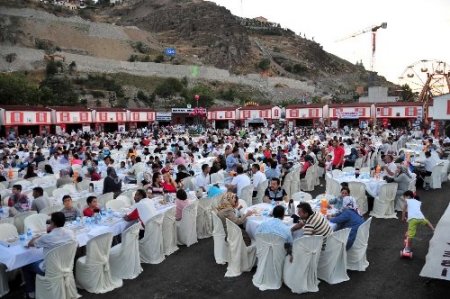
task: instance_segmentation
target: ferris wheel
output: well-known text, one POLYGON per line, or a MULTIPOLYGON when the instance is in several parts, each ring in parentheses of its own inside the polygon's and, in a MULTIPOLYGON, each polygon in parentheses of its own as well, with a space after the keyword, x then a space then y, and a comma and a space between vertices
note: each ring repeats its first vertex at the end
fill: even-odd
POLYGON ((443 61, 435 60, 420 60, 406 67, 406 68, 399 78, 399 82, 401 85, 408 84, 412 91, 420 94, 425 88, 433 96, 437 96, 448 93, 450 92, 450 83, 449 79, 450 69, 450 64, 443 61))
POLYGON ((450 91, 450 64, 440 60, 420 60, 406 67, 406 68, 399 78, 399 84, 403 85, 406 84, 418 95, 418 101, 424 103, 424 117, 427 122, 428 115, 428 108, 430 100, 434 97, 449 93, 450 91))

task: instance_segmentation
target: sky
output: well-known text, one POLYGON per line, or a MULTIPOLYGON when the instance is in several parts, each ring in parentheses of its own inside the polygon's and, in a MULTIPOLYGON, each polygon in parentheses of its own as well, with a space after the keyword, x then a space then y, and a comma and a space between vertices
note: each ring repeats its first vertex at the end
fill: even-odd
POLYGON ((335 41, 351 35, 364 29, 387 22, 387 29, 379 29, 377 35, 377 47, 374 70, 394 83, 401 83, 398 78, 403 74, 407 66, 424 59, 432 60, 436 59, 450 63, 450 0, 379 0, 375 1, 359 0, 312 0, 308 1, 300 0, 209 0, 228 9, 235 15, 251 18, 262 16, 272 22, 279 23, 297 33, 305 34, 308 39, 314 38, 316 42, 320 43, 326 51, 332 53, 353 63, 362 59, 365 68, 370 70, 371 58, 371 36, 370 32, 339 42, 335 41))

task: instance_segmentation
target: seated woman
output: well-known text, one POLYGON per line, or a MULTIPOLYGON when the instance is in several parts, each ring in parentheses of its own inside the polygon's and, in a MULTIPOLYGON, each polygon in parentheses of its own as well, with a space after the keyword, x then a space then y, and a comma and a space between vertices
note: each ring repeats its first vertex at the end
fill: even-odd
POLYGON ((45 164, 44 168, 45 174, 45 175, 49 175, 54 174, 53 170, 50 164, 45 164))
POLYGON ((180 221, 182 218, 182 210, 190 204, 190 202, 187 198, 187 194, 183 189, 179 189, 176 193, 176 199, 175 203, 176 207, 176 213, 175 217, 177 221, 180 221))
POLYGON ((236 194, 230 192, 226 192, 222 197, 217 208, 217 214, 222 221, 226 233, 226 219, 227 219, 240 226, 243 234, 244 241, 247 246, 251 245, 251 241, 246 231, 242 227, 242 225, 245 221, 247 217, 252 215, 253 213, 252 211, 248 211, 247 213, 242 216, 238 216, 236 211, 241 209, 243 206, 239 206, 239 202, 236 194))
POLYGON ((27 167, 26 174, 24 175, 24 179, 30 179, 36 177, 37 177, 37 175, 34 171, 34 166, 33 164, 29 164, 27 167))
POLYGON ((397 167, 397 171, 393 178, 391 180, 394 182, 398 183, 398 186, 396 194, 397 197, 401 197, 404 193, 405 192, 409 190, 409 185, 412 179, 411 175, 406 167, 402 165, 398 165, 397 167))
POLYGON ((345 161, 344 163, 344 167, 354 167, 355 163, 359 156, 358 151, 357 152, 356 148, 352 147, 349 155, 344 156, 345 161))
POLYGON ((338 224, 338 229, 351 228, 350 234, 346 245, 346 249, 349 250, 352 246, 356 238, 357 231, 360 225, 364 223, 364 218, 360 214, 357 208, 355 200, 352 197, 348 196, 343 198, 343 209, 341 213, 337 216, 332 218, 328 215, 330 222, 338 224))
POLYGON ((177 184, 171 175, 170 172, 166 172, 163 176, 163 181, 160 183, 162 184, 164 193, 173 193, 177 192, 177 184))
POLYGON ((64 195, 62 199, 63 204, 64 206, 62 210, 60 211, 64 214, 66 223, 67 222, 70 222, 76 220, 76 218, 81 216, 81 214, 79 210, 73 207, 73 203, 72 199, 70 195, 64 195))
POLYGON ((177 169, 178 171, 176 175, 176 179, 175 180, 178 185, 183 179, 188 177, 191 176, 187 169, 184 165, 181 164, 177 166, 177 169))
POLYGON ((91 217, 100 212, 100 210, 98 206, 98 202, 96 197, 94 196, 89 196, 88 198, 87 196, 86 202, 88 206, 88 207, 83 210, 83 215, 87 217, 91 217))
POLYGON ((107 176, 104 180, 103 189, 103 194, 111 192, 115 193, 114 194, 114 198, 116 198, 121 192, 122 184, 122 180, 118 177, 114 168, 112 167, 108 167, 107 170, 107 176))
POLYGON ((153 195, 162 194, 164 193, 164 187, 163 187, 161 174, 157 172, 153 173, 152 182, 150 185, 145 185, 144 188, 150 191, 153 195))
POLYGON ((309 155, 305 155, 302 160, 304 160, 301 162, 304 162, 302 166, 302 168, 300 172, 300 178, 304 178, 306 176, 306 172, 314 163, 314 159, 309 155))

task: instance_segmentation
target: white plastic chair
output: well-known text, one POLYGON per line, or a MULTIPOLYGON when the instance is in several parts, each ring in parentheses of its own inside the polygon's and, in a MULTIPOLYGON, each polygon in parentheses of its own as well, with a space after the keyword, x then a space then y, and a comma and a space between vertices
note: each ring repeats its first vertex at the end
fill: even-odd
POLYGON ((229 252, 228 244, 226 240, 226 234, 221 220, 214 211, 211 213, 213 224, 213 232, 212 232, 214 243, 214 254, 215 260, 217 264, 225 264, 228 262, 229 252))
POLYGON ((61 187, 62 188, 58 188, 53 191, 53 197, 55 198, 56 202, 62 203, 62 200, 63 196, 71 194, 67 191, 67 190, 61 187))
POLYGON ((283 282, 290 288, 293 293, 317 292, 319 281, 317 277, 317 269, 323 241, 323 236, 304 236, 294 241, 292 251, 293 260, 291 264, 289 255, 285 258, 283 274, 283 282))
POLYGON ((333 177, 338 177, 342 175, 342 170, 338 169, 333 169, 331 172, 333 177))
POLYGON ((252 280, 253 284, 262 291, 279 289, 282 284, 282 280, 284 261, 286 255, 286 251, 284 245, 285 241, 282 237, 272 234, 255 234, 256 246, 257 268, 252 280))
POLYGON ((123 195, 122 194, 120 195, 115 199, 118 200, 123 201, 125 203, 125 207, 129 207, 133 205, 133 201, 135 200, 131 200, 129 196, 123 195))
POLYGON ((109 257, 112 240, 112 233, 106 233, 95 237, 93 239, 89 240, 86 246, 86 256, 80 257, 76 263, 76 282, 79 287, 91 293, 105 293, 122 286, 122 280, 111 276, 109 264, 109 257))
MULTIPOLYGON (((7 223, 1 223, 0 226, 0 240, 5 241, 11 238, 18 238, 18 232, 15 226, 11 224, 7 223)), ((2 264, 0 264, 0 298, 8 293, 9 293, 8 275, 6 271, 6 266, 2 264)))
POLYGON ((89 186, 91 182, 91 181, 85 178, 82 178, 84 179, 80 182, 76 184, 76 188, 78 192, 85 191, 89 190, 89 186))
POLYGON ((252 198, 254 186, 252 185, 248 185, 241 190, 241 194, 240 199, 244 200, 247 204, 247 206, 251 206, 252 204, 252 198))
POLYGON ((145 233, 143 238, 139 242, 139 247, 141 262, 151 264, 158 264, 165 260, 163 242, 162 226, 164 214, 159 214, 151 218, 145 225, 145 233))
POLYGON ((228 236, 227 239, 229 245, 229 249, 228 266, 224 277, 235 277, 239 276, 244 272, 249 272, 255 264, 256 256, 256 247, 253 245, 247 247, 244 242, 241 229, 234 223, 228 219, 226 219, 227 233, 228 236))
POLYGON ((70 299, 82 297, 78 294, 73 273, 74 260, 76 252, 78 246, 77 242, 69 242, 69 243, 59 246, 49 251, 45 258, 45 266, 46 264, 45 276, 40 275, 36 275, 36 298, 41 299, 55 298, 70 299))
POLYGON ((394 208, 394 203, 396 195, 398 184, 396 183, 389 183, 381 186, 380 189, 379 196, 375 198, 373 208, 369 215, 378 218, 397 218, 394 208))
POLYGON ((357 232, 355 241, 352 246, 347 252, 347 269, 357 271, 365 271, 369 264, 367 260, 366 253, 367 249, 370 230, 371 220, 372 222, 372 217, 368 218, 362 225, 360 225, 357 232))
POLYGON ((301 192, 299 192, 292 194, 291 199, 295 200, 293 201, 296 202, 311 202, 312 200, 312 195, 308 193, 300 191, 301 192))
POLYGON ((351 230, 350 228, 346 228, 341 230, 334 232, 327 238, 326 246, 320 255, 317 274, 318 278, 325 281, 330 284, 337 284, 349 280, 347 273, 347 256, 346 247, 347 241, 351 230))
POLYGON ((30 228, 32 232, 37 233, 46 232, 47 227, 46 222, 49 217, 45 214, 34 214, 29 216, 24 219, 24 232, 27 232, 30 228))
POLYGON ((22 186, 22 190, 32 186, 32 182, 29 180, 20 180, 15 182, 14 181, 14 185, 20 185, 22 186))
POLYGON ((124 231, 121 233, 121 243, 111 248, 109 259, 110 267, 112 276, 122 279, 133 279, 139 276, 139 275, 143 270, 141 266, 139 247, 139 233, 141 225, 140 223, 135 223, 124 231))
POLYGON ((164 253, 167 257, 179 249, 177 245, 177 232, 175 215, 176 211, 176 207, 172 207, 164 213, 164 217, 162 226, 163 238, 163 242, 164 253))
POLYGON ((327 182, 326 191, 327 194, 330 194, 336 197, 338 197, 340 194, 341 186, 338 181, 332 178, 328 178, 327 182))
POLYGON ((314 191, 315 183, 314 173, 314 169, 312 165, 311 167, 308 168, 305 175, 305 178, 301 179, 301 189, 304 191, 314 191))
POLYGON ((115 199, 116 200, 111 200, 107 202, 106 203, 106 208, 117 212, 122 210, 122 209, 126 208, 126 203, 124 201, 115 199))
POLYGON ((63 205, 59 205, 60 204, 56 205, 52 205, 42 209, 42 210, 39 211, 39 214, 51 215, 52 213, 60 211, 63 209, 63 205))
POLYGON ((38 213, 35 211, 28 211, 17 214, 15 217, 14 215, 14 224, 16 227, 19 234, 25 233, 24 232, 24 220, 29 216, 38 213))
POLYGON ((212 203, 211 199, 199 199, 198 203, 197 212, 197 221, 196 219, 197 235, 198 239, 203 239, 211 237, 212 233, 212 228, 211 209, 212 203))
POLYGON ((366 194, 366 188, 364 184, 360 182, 348 182, 348 184, 350 191, 350 195, 354 198, 355 198, 358 208, 363 215, 367 213, 368 209, 368 200, 366 194))
POLYGON ((182 210, 182 219, 176 222, 177 230, 177 239, 178 245, 185 245, 188 247, 198 242, 197 238, 196 223, 197 213, 197 209, 198 201, 194 201, 182 210))

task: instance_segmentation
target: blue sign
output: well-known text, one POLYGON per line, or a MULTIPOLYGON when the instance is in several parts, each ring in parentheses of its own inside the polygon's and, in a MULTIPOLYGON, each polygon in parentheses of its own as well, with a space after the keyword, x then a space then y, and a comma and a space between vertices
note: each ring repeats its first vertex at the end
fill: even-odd
POLYGON ((165 55, 172 57, 174 57, 176 55, 176 51, 175 48, 166 48, 164 51, 165 55))

